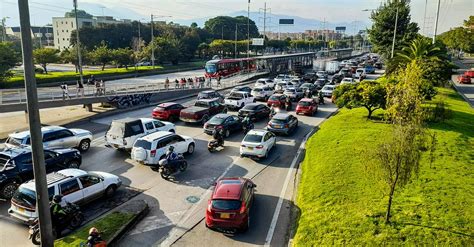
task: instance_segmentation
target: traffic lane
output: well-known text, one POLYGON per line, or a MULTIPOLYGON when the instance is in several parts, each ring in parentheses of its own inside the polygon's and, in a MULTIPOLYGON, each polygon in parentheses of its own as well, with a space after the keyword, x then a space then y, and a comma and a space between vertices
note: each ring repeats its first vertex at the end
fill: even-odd
MULTIPOLYGON (((288 168, 291 164, 301 142, 307 133, 336 110, 333 104, 328 103, 319 107, 322 109, 317 113, 315 117, 303 116, 298 116, 301 124, 297 132, 288 137, 279 136, 276 149, 272 150, 270 158, 275 155, 279 156, 269 165, 261 168, 253 180, 257 185, 254 206, 251 211, 251 226, 248 232, 243 234, 229 235, 210 230, 205 227, 204 221, 187 233, 174 244, 177 246, 189 246, 198 243, 206 243, 206 246, 232 246, 255 245, 263 245, 277 204, 288 172, 292 172, 288 168)), ((239 166, 244 170, 253 170, 249 166, 253 162, 245 163, 238 162, 233 166, 239 166)), ((272 246, 284 246, 286 241, 276 240, 272 242, 272 246)), ((228 174, 229 176, 240 175, 234 173, 232 168, 228 174)), ((204 218, 206 208, 202 208, 202 213, 204 218)), ((287 231, 277 233, 279 237, 287 231)), ((290 203, 285 199, 283 205, 290 203)))
POLYGON ((28 226, 24 224, 9 217, 8 210, 10 206, 9 201, 0 201, 0 241, 2 246, 32 246, 31 240, 28 239, 29 235, 28 230, 28 226))

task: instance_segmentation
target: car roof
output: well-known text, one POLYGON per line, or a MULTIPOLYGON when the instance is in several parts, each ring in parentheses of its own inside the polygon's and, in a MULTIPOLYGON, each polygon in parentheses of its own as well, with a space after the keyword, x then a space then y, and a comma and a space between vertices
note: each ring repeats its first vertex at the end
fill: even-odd
POLYGON ((217 99, 218 98, 214 98, 210 99, 200 99, 196 101, 207 102, 216 101, 217 99))
POLYGON ((179 103, 171 102, 168 102, 160 104, 157 106, 163 107, 167 107, 178 104, 179 103))
POLYGON ((274 115, 272 119, 281 120, 286 120, 290 115, 286 113, 278 113, 274 115))
POLYGON ((240 178, 222 178, 217 181, 215 189, 213 194, 212 199, 236 199, 236 200, 240 199, 241 194, 243 186, 246 181, 244 179, 240 178))
POLYGON ((303 98, 299 101, 302 102, 312 102, 315 100, 311 98, 303 98))
POLYGON ((117 119, 113 120, 113 122, 126 123, 134 122, 141 119, 137 118, 134 118, 128 117, 127 118, 117 119))
MULTIPOLYGON (((42 134, 44 134, 49 133, 54 131, 66 129, 65 127, 59 126, 44 126, 46 127, 42 127, 41 130, 42 134)), ((25 130, 27 131, 18 132, 10 134, 9 136, 16 138, 20 138, 20 139, 31 136, 30 135, 30 131, 29 130, 25 130)))
POLYGON ((250 130, 247 134, 248 135, 252 134, 253 135, 258 135, 263 136, 270 131, 259 129, 252 129, 254 130, 250 130))
POLYGON ((225 113, 219 113, 221 114, 217 114, 212 117, 223 118, 228 118, 229 116, 233 116, 232 115, 225 113))
POLYGON ((200 92, 200 94, 205 94, 217 92, 214 90, 208 90, 200 92))
POLYGON ((175 134, 168 131, 158 131, 153 133, 152 133, 138 139, 140 139, 145 140, 150 142, 155 140, 157 139, 161 139, 161 138, 173 135, 175 134))
MULTIPOLYGON (((64 169, 59 171, 47 174, 46 178, 48 186, 64 180, 69 178, 73 178, 81 176, 86 175, 89 173, 83 170, 72 168, 67 168, 69 169, 64 169)), ((35 191, 35 184, 34 180, 31 180, 21 185, 22 187, 35 191)))

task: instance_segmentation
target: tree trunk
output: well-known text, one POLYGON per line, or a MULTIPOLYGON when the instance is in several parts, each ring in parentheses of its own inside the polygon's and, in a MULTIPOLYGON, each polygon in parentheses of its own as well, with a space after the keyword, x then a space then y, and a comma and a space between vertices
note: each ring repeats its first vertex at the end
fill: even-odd
POLYGON ((369 107, 364 107, 368 110, 368 114, 367 118, 370 119, 371 119, 372 114, 374 110, 375 109, 373 109, 369 107))
POLYGON ((44 73, 47 74, 47 68, 46 64, 43 64, 42 66, 44 70, 44 73))
POLYGON ((105 69, 106 63, 103 63, 102 66, 102 71, 106 70, 105 69))

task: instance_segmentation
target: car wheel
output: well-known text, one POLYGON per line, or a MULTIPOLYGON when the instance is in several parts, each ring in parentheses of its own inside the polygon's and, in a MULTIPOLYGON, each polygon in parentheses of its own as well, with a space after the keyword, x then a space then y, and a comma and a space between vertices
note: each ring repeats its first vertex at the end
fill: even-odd
POLYGON ((230 131, 227 129, 225 132, 225 136, 226 138, 230 136, 230 131))
POLYGON ((72 160, 67 163, 67 168, 72 168, 76 169, 79 168, 80 164, 77 160, 72 160))
POLYGON ((174 129, 170 129, 169 132, 174 133, 175 133, 175 130, 174 129))
POLYGON ((19 185, 17 183, 13 182, 10 182, 3 186, 3 187, 1 191, 1 194, 4 199, 11 199, 13 196, 19 185))
POLYGON ((170 115, 168 120, 171 122, 175 122, 177 120, 176 117, 177 116, 171 115, 170 115))
POLYGON ((246 225, 240 229, 241 232, 245 232, 248 231, 248 230, 250 226, 250 216, 248 216, 247 219, 246 225))
POLYGON ((82 140, 79 145, 78 147, 79 151, 84 152, 86 152, 90 147, 90 140, 86 139, 84 140, 82 140))
POLYGON ((79 213, 79 214, 72 218, 69 225, 71 226, 67 227, 71 230, 72 230, 76 229, 80 227, 84 221, 84 215, 81 213, 79 213))
POLYGON ((190 144, 189 145, 187 151, 188 154, 193 154, 195 149, 195 145, 192 143, 190 144))
POLYGON ((228 111, 228 109, 226 108, 221 112, 223 113, 227 113, 228 111))
POLYGON ((117 189, 118 188, 114 185, 109 185, 111 186, 108 186, 104 193, 106 198, 110 198, 113 197, 113 196, 115 193, 117 189))

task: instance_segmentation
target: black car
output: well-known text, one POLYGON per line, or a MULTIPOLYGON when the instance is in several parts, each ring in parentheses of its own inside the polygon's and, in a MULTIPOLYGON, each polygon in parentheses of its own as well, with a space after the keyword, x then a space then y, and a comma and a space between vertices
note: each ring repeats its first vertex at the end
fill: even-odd
POLYGON ((206 99, 214 99, 218 98, 220 103, 223 103, 224 101, 224 96, 217 92, 218 91, 212 90, 207 90, 205 91, 199 92, 198 97, 197 95, 197 100, 206 99))
POLYGON ((268 117, 270 112, 270 110, 266 105, 259 103, 251 103, 240 109, 238 113, 240 117, 242 117, 249 116, 252 121, 269 118, 268 117))
POLYGON ((304 91, 302 92, 307 92, 305 91, 309 90, 313 96, 314 95, 317 93, 317 87, 312 83, 304 83, 304 84, 300 86, 300 89, 304 91))
POLYGON ((331 79, 331 83, 335 84, 339 84, 342 80, 344 77, 344 76, 339 74, 335 74, 331 79))
POLYGON ((211 135, 215 129, 223 129, 225 138, 229 136, 231 132, 235 132, 240 131, 243 129, 242 120, 240 117, 228 114, 218 114, 214 116, 204 124, 204 132, 207 134, 211 135))
POLYGON ((252 88, 251 88, 248 86, 237 86, 233 88, 230 92, 230 93, 239 91, 242 92, 246 92, 250 94, 251 94, 252 88))
POLYGON ((287 135, 291 132, 295 131, 298 126, 298 119, 292 115, 291 114, 281 113, 277 113, 270 121, 267 126, 267 130, 273 133, 278 134, 283 134, 287 135))
MULTIPOLYGON (((0 152, 0 196, 6 199, 11 198, 20 184, 26 181, 33 179, 33 174, 32 155, 30 147, 23 147, 19 148, 7 148, 0 152)), ((46 169, 46 173, 49 173, 67 168, 79 168, 82 161, 81 153, 75 149, 61 149, 49 150, 45 149, 44 154, 46 169)))
POLYGON ((327 79, 326 79, 320 78, 322 79, 317 79, 314 83, 314 84, 318 90, 322 89, 323 86, 327 84, 328 80, 327 82, 327 79))

